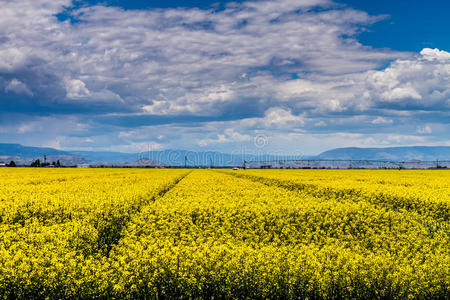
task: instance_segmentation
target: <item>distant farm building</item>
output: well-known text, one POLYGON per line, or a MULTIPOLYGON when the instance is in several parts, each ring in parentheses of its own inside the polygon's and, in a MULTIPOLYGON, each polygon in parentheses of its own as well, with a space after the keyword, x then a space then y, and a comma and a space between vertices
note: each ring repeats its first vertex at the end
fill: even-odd
POLYGON ((8 165, 6 163, 2 162, 0 162, 0 167, 5 167, 8 165))
POLYGON ((78 163, 77 168, 89 168, 92 167, 88 164, 79 164, 78 163))

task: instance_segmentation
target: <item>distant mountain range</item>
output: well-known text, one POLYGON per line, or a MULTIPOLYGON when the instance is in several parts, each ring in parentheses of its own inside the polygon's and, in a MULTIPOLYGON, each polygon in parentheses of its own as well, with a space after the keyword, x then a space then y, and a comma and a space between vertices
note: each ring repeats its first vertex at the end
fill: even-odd
POLYGON ((26 158, 30 158, 45 155, 49 156, 52 155, 70 155, 70 153, 68 152, 55 149, 52 148, 34 147, 23 146, 19 144, 4 144, 0 143, 0 156, 18 156, 26 158))
MULTIPOLYGON (((269 155, 231 154, 215 152, 200 152, 181 150, 174 150, 154 151, 138 153, 128 153, 99 151, 66 151, 50 148, 32 147, 24 146, 17 144, 0 144, 0 161, 8 162, 12 160, 19 164, 30 164, 33 160, 38 159, 42 161, 45 154, 48 162, 59 160, 64 165, 73 165, 87 163, 94 165, 136 166, 140 166, 144 165, 151 166, 187 166, 191 167, 204 166, 227 166, 242 165, 244 160, 271 160, 292 158, 294 157, 269 155)), ((299 157, 294 158, 299 159, 299 157)))
POLYGON ((414 146, 412 147, 401 147, 379 148, 339 148, 326 151, 318 155, 317 158, 322 159, 370 160, 404 161, 411 161, 416 160, 423 161, 450 160, 450 146, 435 146, 431 147, 425 146, 414 146))
POLYGON ((316 156, 298 157, 287 156, 243 154, 230 154, 215 152, 198 152, 182 150, 175 150, 153 151, 141 153, 132 153, 85 151, 66 151, 49 148, 23 146, 18 144, 0 144, 0 161, 7 162, 13 160, 18 164, 27 165, 36 159, 43 160, 45 154, 48 162, 60 160, 63 165, 73 165, 87 163, 95 165, 138 166, 182 166, 186 165, 190 167, 199 166, 227 166, 242 165, 243 161, 264 161, 294 159, 334 159, 367 160, 410 161, 423 161, 450 160, 450 146, 427 147, 423 146, 380 148, 339 148, 326 151, 316 156))

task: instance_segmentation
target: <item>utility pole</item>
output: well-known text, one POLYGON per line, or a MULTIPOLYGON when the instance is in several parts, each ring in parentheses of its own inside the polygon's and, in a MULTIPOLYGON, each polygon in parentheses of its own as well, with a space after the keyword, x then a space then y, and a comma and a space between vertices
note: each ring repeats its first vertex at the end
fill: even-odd
POLYGON ((185 162, 184 167, 187 168, 187 155, 185 155, 185 162))

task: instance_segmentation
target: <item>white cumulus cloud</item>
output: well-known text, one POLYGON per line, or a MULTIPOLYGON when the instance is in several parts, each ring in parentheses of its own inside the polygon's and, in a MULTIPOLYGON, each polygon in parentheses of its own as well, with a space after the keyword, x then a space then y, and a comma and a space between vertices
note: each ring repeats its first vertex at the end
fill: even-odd
POLYGON ((13 92, 19 94, 24 94, 29 96, 33 96, 33 95, 32 91, 28 88, 26 84, 16 79, 13 79, 6 85, 5 90, 7 92, 13 92))
POLYGON ((85 83, 82 81, 77 79, 73 79, 66 82, 66 86, 67 96, 69 99, 73 99, 84 98, 90 95, 90 91, 87 89, 85 83))

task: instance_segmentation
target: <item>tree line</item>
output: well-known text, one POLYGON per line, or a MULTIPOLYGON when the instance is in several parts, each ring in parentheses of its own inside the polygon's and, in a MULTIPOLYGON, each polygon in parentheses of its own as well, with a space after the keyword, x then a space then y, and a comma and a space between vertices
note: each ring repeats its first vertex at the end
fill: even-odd
MULTIPOLYGON (((57 167, 62 167, 60 160, 54 161, 51 163, 45 162, 41 162, 40 159, 38 159, 34 161, 28 166, 33 167, 50 167, 48 166, 57 167)), ((17 167, 17 165, 12 159, 9 164, 7 163, 4 165, 7 167, 17 167)))
POLYGON ((38 159, 31 163, 30 167, 47 167, 51 165, 51 166, 56 167, 61 167, 61 165, 60 160, 54 161, 51 163, 45 162, 41 162, 40 159, 38 159))

